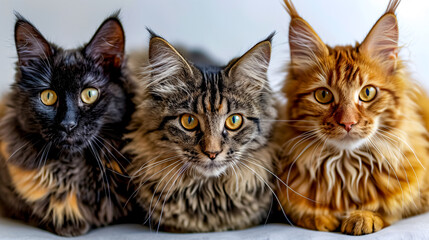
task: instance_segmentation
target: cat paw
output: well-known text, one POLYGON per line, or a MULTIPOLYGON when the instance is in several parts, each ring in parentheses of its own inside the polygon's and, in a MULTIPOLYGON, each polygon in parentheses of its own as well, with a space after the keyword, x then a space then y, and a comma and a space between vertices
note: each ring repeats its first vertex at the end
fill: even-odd
POLYGON ((325 231, 327 232, 334 231, 339 227, 340 223, 340 222, 335 216, 331 215, 327 214, 329 215, 317 215, 313 216, 309 215, 306 215, 300 218, 296 225, 306 228, 321 231, 325 231))
POLYGON ((86 222, 81 221, 76 223, 65 224, 61 226, 57 226, 53 228, 53 232, 58 235, 66 237, 73 237, 82 235, 87 233, 90 229, 90 225, 86 222))
POLYGON ((343 220, 341 228, 341 232, 351 235, 361 235, 373 233, 380 230, 384 227, 384 221, 380 216, 373 212, 369 211, 357 210, 358 211, 351 212, 348 217, 343 220))

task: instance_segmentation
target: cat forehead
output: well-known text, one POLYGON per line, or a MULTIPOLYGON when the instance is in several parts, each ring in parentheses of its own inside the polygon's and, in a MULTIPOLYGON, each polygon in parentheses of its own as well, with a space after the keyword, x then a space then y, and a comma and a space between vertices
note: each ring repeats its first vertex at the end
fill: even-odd
POLYGON ((55 65, 58 67, 70 67, 81 66, 81 65, 86 63, 85 59, 82 53, 78 50, 62 50, 60 49, 57 53, 54 59, 55 65))

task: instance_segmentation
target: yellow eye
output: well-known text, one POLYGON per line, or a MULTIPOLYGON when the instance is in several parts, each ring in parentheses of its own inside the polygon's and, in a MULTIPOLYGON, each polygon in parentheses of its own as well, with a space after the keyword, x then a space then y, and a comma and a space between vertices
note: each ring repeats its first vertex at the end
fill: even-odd
POLYGON ((183 114, 180 121, 183 127, 188 130, 192 130, 196 128, 197 127, 199 122, 198 121, 196 117, 190 114, 183 114))
POLYGON ((42 103, 48 106, 50 106, 56 103, 57 99, 57 97, 56 93, 52 90, 49 89, 47 90, 42 91, 40 96, 42 103))
POLYGON ((319 88, 314 92, 314 96, 317 101, 322 104, 327 104, 333 101, 333 95, 330 90, 329 90, 325 88, 319 88))
POLYGON ((359 95, 360 100, 364 102, 368 102, 374 99, 377 93, 376 87, 369 85, 365 87, 364 87, 361 91, 359 95))
POLYGON ((238 114, 232 114, 234 115, 230 115, 226 120, 225 125, 227 129, 231 130, 235 130, 239 129, 242 125, 243 123, 243 119, 242 115, 238 114))
POLYGON ((82 91, 81 96, 82 101, 87 104, 91 104, 95 102, 98 98, 99 94, 99 91, 97 89, 93 88, 87 88, 82 91))

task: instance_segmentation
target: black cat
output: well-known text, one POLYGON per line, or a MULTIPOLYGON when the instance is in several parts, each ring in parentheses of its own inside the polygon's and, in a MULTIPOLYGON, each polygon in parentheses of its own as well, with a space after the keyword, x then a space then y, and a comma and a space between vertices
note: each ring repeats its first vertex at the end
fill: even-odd
POLYGON ((0 176, 1 183, 0 196, 4 214, 11 217, 19 218, 63 236, 77 236, 85 233, 91 228, 105 225, 124 218, 130 210, 130 205, 124 206, 130 195, 127 189, 128 178, 125 172, 128 162, 118 151, 123 144, 121 139, 134 108, 132 100, 134 85, 126 73, 124 54, 125 37, 122 25, 115 14, 104 21, 88 44, 80 48, 69 50, 64 50, 47 41, 35 27, 18 14, 15 28, 15 40, 18 56, 16 80, 11 91, 4 100, 1 113, 0 134, 1 139, 0 176))

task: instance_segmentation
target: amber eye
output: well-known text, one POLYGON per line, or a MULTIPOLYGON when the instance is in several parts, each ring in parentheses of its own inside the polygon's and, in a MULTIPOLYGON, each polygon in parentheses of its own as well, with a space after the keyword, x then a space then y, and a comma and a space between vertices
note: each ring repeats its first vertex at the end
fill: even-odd
POLYGON ((95 102, 98 98, 99 94, 99 91, 97 89, 93 88, 85 88, 81 93, 81 98, 83 102, 87 104, 91 104, 95 102))
POLYGON ((319 88, 314 92, 314 96, 317 101, 322 104, 326 104, 331 102, 333 99, 333 94, 328 89, 324 88, 319 88))
POLYGON ((56 93, 52 90, 49 89, 47 90, 42 91, 40 96, 42 103, 48 106, 50 106, 56 103, 57 99, 57 97, 56 93))
POLYGON ((186 129, 189 130, 193 130, 197 127, 199 122, 198 121, 196 117, 190 114, 183 114, 181 117, 180 121, 182 126, 186 129))
POLYGON ((238 114, 232 114, 234 115, 230 115, 226 120, 225 125, 227 129, 231 130, 235 130, 239 129, 242 125, 243 121, 243 119, 242 115, 238 114))
POLYGON ((361 91, 359 95, 360 100, 364 102, 368 102, 374 99, 377 93, 377 91, 375 87, 370 85, 369 86, 365 86, 361 91))

